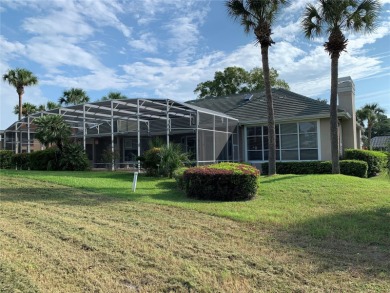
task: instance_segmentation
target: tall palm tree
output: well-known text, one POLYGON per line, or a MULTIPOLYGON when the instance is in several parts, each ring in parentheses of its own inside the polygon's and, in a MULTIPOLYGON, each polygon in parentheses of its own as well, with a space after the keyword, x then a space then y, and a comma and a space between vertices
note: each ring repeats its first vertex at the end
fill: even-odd
POLYGON ((246 33, 253 31, 257 41, 261 45, 262 64, 264 79, 264 85, 267 101, 268 122, 269 154, 268 158, 269 166, 269 175, 274 175, 276 172, 276 152, 275 125, 273 101, 271 87, 268 51, 270 46, 275 43, 271 37, 271 29, 277 13, 281 6, 288 2, 285 0, 230 0, 226 2, 229 15, 235 20, 239 20, 241 25, 243 25, 246 33))
POLYGON ((372 130, 380 115, 385 113, 385 110, 382 108, 376 103, 371 103, 373 104, 367 104, 363 107, 357 111, 357 117, 361 125, 364 126, 364 123, 366 120, 367 124, 367 129, 368 145, 369 149, 373 149, 372 148, 371 144, 372 130))
POLYGON ((124 95, 119 92, 110 92, 106 95, 108 96, 103 96, 101 99, 101 101, 115 100, 122 99, 128 99, 128 97, 124 95))
POLYGON ((15 68, 17 69, 12 69, 7 72, 7 73, 3 75, 3 81, 6 81, 11 85, 16 88, 17 93, 19 97, 19 102, 18 119, 20 120, 22 116, 23 111, 22 106, 22 98, 24 93, 24 89, 26 86, 30 86, 38 84, 38 80, 36 76, 30 71, 22 68, 15 68))
POLYGON ((306 37, 310 39, 325 33, 328 37, 328 41, 324 43, 325 51, 329 53, 331 60, 331 85, 330 108, 330 121, 331 143, 332 165, 332 173, 336 174, 340 173, 339 156, 338 128, 337 107, 338 73, 338 61, 341 53, 346 50, 348 41, 342 31, 369 33, 373 31, 380 9, 380 4, 378 0, 320 0, 317 7, 311 4, 307 4, 302 22, 303 29, 306 37))
POLYGON ((83 89, 77 88, 71 88, 70 90, 66 90, 63 92, 63 96, 59 98, 59 104, 72 105, 82 104, 88 102, 90 100, 86 93, 83 89))
MULTIPOLYGON (((29 116, 29 115, 34 113, 38 111, 38 109, 36 105, 26 102, 22 104, 22 115, 25 117, 29 116)), ((20 105, 15 105, 14 110, 14 114, 19 114, 20 109, 19 106, 20 105)))

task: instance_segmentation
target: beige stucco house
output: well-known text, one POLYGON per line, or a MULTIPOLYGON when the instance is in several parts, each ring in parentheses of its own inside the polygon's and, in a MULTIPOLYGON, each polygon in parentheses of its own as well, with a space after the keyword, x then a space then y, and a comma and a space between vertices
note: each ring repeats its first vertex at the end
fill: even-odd
MULTIPOLYGON (((284 89, 272 88, 274 102, 277 142, 277 160, 284 161, 317 160, 331 160, 330 139, 330 106, 326 103, 303 96, 284 89)), ((222 97, 213 97, 188 102, 197 106, 222 112, 239 120, 240 159, 246 161, 254 164, 261 163, 268 160, 267 110, 265 92, 254 92, 249 94, 241 94, 222 97)), ((356 122, 355 97, 355 85, 350 77, 339 78, 338 95, 339 139, 341 156, 345 149, 361 147, 361 128, 356 122)))

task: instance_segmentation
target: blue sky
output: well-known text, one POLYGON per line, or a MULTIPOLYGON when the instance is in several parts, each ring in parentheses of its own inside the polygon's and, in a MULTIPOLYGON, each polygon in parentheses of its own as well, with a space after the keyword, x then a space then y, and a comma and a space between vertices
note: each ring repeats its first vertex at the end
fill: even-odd
MULTIPOLYGON (((239 66, 248 69, 261 65, 260 48, 255 45, 253 34, 245 35, 242 27, 228 16, 223 1, 141 0, 131 1, 115 0, 2 0, 0 4, 0 67, 2 75, 10 68, 22 67, 31 70, 40 80, 39 86, 26 88, 23 101, 39 104, 58 100, 64 90, 74 87, 85 89, 93 102, 110 91, 119 91, 131 98, 139 97, 166 98, 183 101, 196 98, 193 92, 197 84, 213 78, 214 72, 229 66, 239 66)), ((303 38, 300 27, 300 16, 308 0, 295 0, 281 12, 273 30, 276 43, 270 50, 270 66, 277 69, 281 78, 288 82, 292 91, 314 98, 329 99, 330 75, 330 60, 323 48, 324 37, 309 41, 303 38)), ((390 0, 382 0, 382 11, 376 31, 370 35, 348 35, 349 43, 346 53, 340 55, 339 76, 351 76, 356 85, 356 108, 362 107, 366 103, 378 102, 390 117, 390 0)), ((1 81, 0 86, 0 129, 6 128, 18 118, 12 112, 18 100, 15 89, 1 81)))

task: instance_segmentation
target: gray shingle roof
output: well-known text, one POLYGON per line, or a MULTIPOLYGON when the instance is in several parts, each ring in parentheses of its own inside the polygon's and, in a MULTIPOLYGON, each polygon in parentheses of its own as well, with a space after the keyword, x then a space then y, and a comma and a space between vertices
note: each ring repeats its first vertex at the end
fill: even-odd
POLYGON ((383 148, 387 146, 390 142, 390 136, 379 136, 371 139, 371 146, 374 148, 383 148))
MULTIPOLYGON (((189 101, 186 103, 216 111, 225 113, 239 120, 241 124, 262 123, 267 123, 267 109, 265 91, 232 95, 220 97, 211 97, 189 101), (249 95, 253 95, 249 101, 244 98, 249 95)), ((284 89, 272 89, 272 93, 274 101, 275 121, 283 121, 295 118, 314 118, 329 117, 330 106, 322 102, 295 93, 284 89)), ((349 114, 342 110, 339 110, 339 116, 344 116, 348 118, 349 114)))

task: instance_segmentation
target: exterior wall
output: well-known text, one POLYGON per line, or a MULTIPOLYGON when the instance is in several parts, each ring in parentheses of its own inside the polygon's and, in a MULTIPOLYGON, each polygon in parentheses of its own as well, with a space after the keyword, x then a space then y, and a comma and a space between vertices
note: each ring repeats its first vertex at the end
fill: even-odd
POLYGON ((320 127, 320 139, 319 143, 321 152, 320 153, 320 160, 331 160, 331 156, 330 137, 330 120, 331 119, 328 118, 324 119, 320 119, 320 123, 319 121, 320 127))
POLYGON ((246 145, 245 140, 246 142, 245 135, 245 128, 244 126, 240 126, 239 129, 239 161, 244 162, 246 159, 246 145))
POLYGON ((355 149, 359 147, 359 145, 357 142, 357 125, 356 120, 355 97, 355 87, 353 82, 350 77, 344 77, 338 79, 339 83, 338 90, 338 95, 339 107, 348 112, 352 116, 351 119, 341 121, 342 133, 342 145, 343 149, 355 149))

